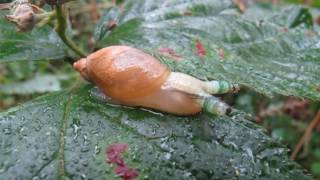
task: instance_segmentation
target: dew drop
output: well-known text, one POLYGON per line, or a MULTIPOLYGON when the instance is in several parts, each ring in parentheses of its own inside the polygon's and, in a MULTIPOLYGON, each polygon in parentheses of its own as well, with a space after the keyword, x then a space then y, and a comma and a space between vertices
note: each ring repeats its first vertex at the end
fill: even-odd
POLYGON ((166 160, 170 160, 172 155, 170 154, 172 153, 166 153, 164 157, 165 157, 166 160))
POLYGON ((10 135, 12 132, 11 128, 5 128, 4 127, 3 132, 5 135, 10 135))
POLYGON ((96 155, 100 153, 101 149, 98 145, 95 145, 94 152, 96 155))

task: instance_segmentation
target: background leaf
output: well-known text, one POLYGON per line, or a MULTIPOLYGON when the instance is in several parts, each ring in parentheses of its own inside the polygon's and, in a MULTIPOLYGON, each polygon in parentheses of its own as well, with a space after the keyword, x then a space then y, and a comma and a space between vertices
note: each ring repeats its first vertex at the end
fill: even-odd
POLYGON ((7 62, 19 61, 24 60, 54 60, 64 58, 66 55, 66 47, 54 31, 50 27, 46 27, 36 28, 31 31, 33 32, 23 33, 16 32, 14 24, 7 21, 4 16, 7 13, 1 12, 0 15, 0 63, 7 62))
POLYGON ((294 11, 283 10, 276 15, 272 14, 263 19, 259 17, 253 18, 239 14, 235 9, 231 1, 210 0, 192 1, 138 1, 128 0, 125 4, 109 9, 104 15, 96 29, 95 35, 97 42, 97 47, 101 48, 109 45, 122 44, 133 46, 142 49, 156 55, 163 55, 160 49, 167 48, 183 59, 178 62, 171 57, 162 57, 163 62, 167 64, 172 70, 186 73, 202 79, 222 79, 232 82, 238 82, 268 96, 276 94, 309 98, 315 100, 320 100, 319 87, 320 83, 319 60, 320 53, 319 34, 311 30, 310 15, 307 9, 294 7, 294 11), (206 52, 204 58, 197 55, 197 43, 203 45, 206 52), (108 24, 111 20, 118 23, 116 28, 108 29, 108 24), (274 21, 275 17, 281 17, 280 20, 274 21))
POLYGON ((273 6, 269 4, 260 4, 256 5, 253 5, 244 12, 244 17, 251 20, 260 21, 266 21, 274 23, 281 27, 294 28, 298 27, 299 26, 302 28, 309 28, 313 27, 313 19, 311 14, 308 8, 300 6, 287 6, 283 7, 279 6, 273 6))
POLYGON ((255 179, 310 179, 295 162, 288 159, 287 154, 287 149, 264 134, 262 130, 246 119, 244 114, 238 113, 231 117, 219 117, 202 114, 191 117, 179 117, 166 114, 162 114, 119 106, 115 107, 94 99, 88 94, 89 86, 70 92, 58 92, 37 99, 0 115, 0 147, 1 177, 5 179, 22 178, 55 178, 65 176, 74 179, 86 178, 91 179, 117 179, 111 166, 106 163, 105 149, 115 143, 127 143, 129 148, 124 157, 129 166, 136 168, 139 172, 139 178, 164 179, 209 179, 213 178, 222 179, 238 178, 255 179))
POLYGON ((0 92, 4 94, 21 94, 23 95, 37 93, 41 93, 55 91, 61 90, 61 85, 60 81, 68 79, 68 77, 67 76, 49 75, 50 74, 42 75, 38 75, 40 74, 34 76, 33 78, 23 82, 19 82, 6 84, 0 84, 0 92))

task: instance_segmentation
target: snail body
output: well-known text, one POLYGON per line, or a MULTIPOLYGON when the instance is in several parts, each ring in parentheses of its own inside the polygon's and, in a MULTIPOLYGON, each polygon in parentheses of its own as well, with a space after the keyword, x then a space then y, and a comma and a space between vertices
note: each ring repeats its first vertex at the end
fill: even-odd
POLYGON ((109 46, 91 54, 86 58, 81 59, 74 63, 74 67, 84 78, 93 83, 108 97, 110 97, 113 103, 131 106, 135 106, 149 108, 179 115, 190 115, 198 113, 203 109, 215 114, 222 115, 227 114, 230 110, 229 106, 211 95, 229 92, 233 92, 238 90, 238 86, 224 81, 202 81, 186 74, 176 72, 172 72, 164 65, 154 57, 140 50, 126 46, 109 46))

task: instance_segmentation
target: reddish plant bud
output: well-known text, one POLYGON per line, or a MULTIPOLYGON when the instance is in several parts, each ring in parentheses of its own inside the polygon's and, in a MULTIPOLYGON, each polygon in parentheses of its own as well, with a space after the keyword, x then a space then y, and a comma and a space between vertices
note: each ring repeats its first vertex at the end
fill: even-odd
POLYGON ((16 28, 18 32, 25 32, 30 31, 37 25, 43 25, 49 22, 50 18, 50 17, 53 13, 51 12, 47 12, 36 5, 35 4, 31 4, 28 0, 17 0, 10 3, 4 4, 0 4, 0 9, 10 9, 11 14, 5 16, 8 21, 15 23, 17 28, 16 28))
POLYGON ((15 23, 17 27, 17 31, 22 32, 24 32, 31 31, 38 21, 36 19, 33 7, 28 4, 22 4, 18 6, 17 6, 14 11, 12 15, 7 15, 6 18, 10 21, 15 23))

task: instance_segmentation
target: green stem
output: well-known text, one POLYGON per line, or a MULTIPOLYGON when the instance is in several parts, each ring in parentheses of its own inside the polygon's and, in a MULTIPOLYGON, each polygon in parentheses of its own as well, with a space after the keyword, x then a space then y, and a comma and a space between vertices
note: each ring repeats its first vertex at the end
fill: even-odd
POLYGON ((78 55, 81 57, 86 57, 86 55, 80 48, 75 45, 73 41, 72 41, 66 36, 67 24, 66 18, 64 14, 60 5, 56 5, 56 10, 57 24, 56 31, 57 33, 65 44, 78 55))

